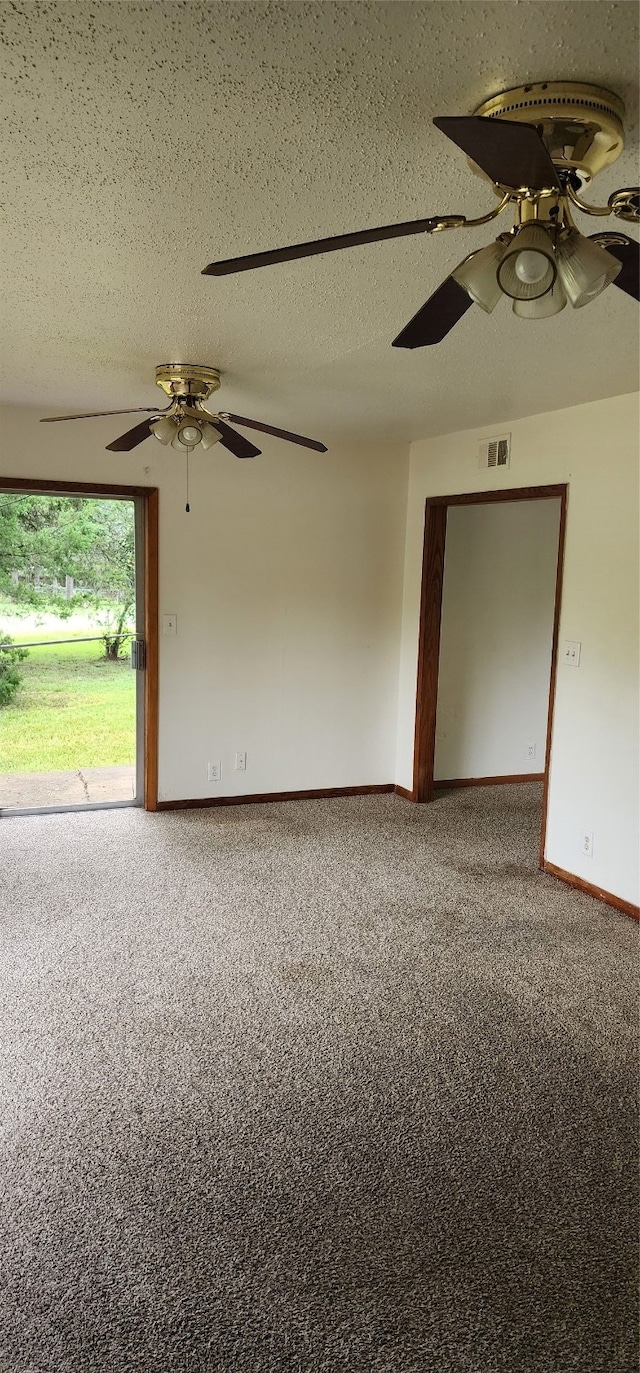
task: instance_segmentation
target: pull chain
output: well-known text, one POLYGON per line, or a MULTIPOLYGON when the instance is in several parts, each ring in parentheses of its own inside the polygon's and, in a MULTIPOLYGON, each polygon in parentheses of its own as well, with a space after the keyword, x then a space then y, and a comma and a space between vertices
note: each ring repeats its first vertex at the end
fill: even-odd
POLYGON ((186 455, 186 499, 185 512, 190 513, 189 494, 189 458, 191 449, 187 448, 186 455))

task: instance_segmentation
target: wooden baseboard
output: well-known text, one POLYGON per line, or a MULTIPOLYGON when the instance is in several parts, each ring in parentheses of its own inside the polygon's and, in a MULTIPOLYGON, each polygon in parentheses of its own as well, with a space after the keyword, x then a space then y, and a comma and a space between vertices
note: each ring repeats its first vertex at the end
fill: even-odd
POLYGON ((487 786, 531 782, 543 782, 545 773, 528 773, 522 774, 463 778, 440 780, 434 780, 434 789, 476 786, 487 786))
POLYGON ((598 887, 544 859, 542 866, 544 871, 580 891, 640 921, 640 907, 598 887))
POLYGON ((302 800, 324 799, 372 794, 390 793, 394 791, 394 785, 390 783, 358 786, 316 789, 213 797, 203 797, 191 799, 163 800, 158 802, 158 810, 170 810, 256 804, 302 800))
MULTIPOLYGON (((157 801, 158 810, 169 810, 271 803, 310 799, 322 799, 360 795, 393 793, 411 802, 415 802, 415 796, 412 791, 398 784, 387 783, 358 786, 265 793, 157 801)), ((459 787, 543 780, 544 774, 527 774, 520 776, 512 776, 447 780, 435 783, 436 788, 459 787)))

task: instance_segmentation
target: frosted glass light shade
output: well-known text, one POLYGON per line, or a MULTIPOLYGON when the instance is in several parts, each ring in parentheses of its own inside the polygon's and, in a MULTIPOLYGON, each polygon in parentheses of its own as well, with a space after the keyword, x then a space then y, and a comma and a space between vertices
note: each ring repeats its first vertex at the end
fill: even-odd
POLYGON ((622 267, 621 263, 611 254, 584 236, 578 230, 572 230, 560 241, 556 249, 559 276, 564 290, 574 308, 580 308, 589 303, 616 278, 622 267))
POLYGON ((497 241, 473 253, 458 266, 452 274, 453 279, 465 290, 472 300, 488 313, 492 312, 500 300, 502 292, 497 279, 497 270, 505 251, 504 245, 497 241))
POLYGON ((205 423, 202 427, 202 449, 208 449, 220 440, 222 436, 221 432, 211 423, 205 423))
POLYGON ((541 224, 529 224, 519 229, 504 251, 498 270, 498 280, 501 290, 515 300, 528 301, 537 299, 552 289, 557 275, 553 243, 547 230, 541 224))
POLYGON ((514 313, 519 317, 530 319, 543 319, 555 315, 565 308, 567 301, 566 296, 558 278, 557 278, 552 289, 539 298, 532 300, 514 300, 512 308, 514 313))
POLYGON ((153 435, 164 445, 171 444, 176 434, 177 426, 177 422, 174 418, 168 417, 162 417, 150 423, 150 428, 153 435))

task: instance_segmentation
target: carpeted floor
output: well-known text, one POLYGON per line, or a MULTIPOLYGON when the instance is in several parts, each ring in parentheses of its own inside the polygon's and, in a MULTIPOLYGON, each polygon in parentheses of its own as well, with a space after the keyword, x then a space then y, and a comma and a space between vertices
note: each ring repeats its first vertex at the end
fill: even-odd
POLYGON ((1 983, 0 1370, 7 1373, 635 1373, 637 1178, 635 1121, 637 928, 632 921, 536 871, 539 786, 529 785, 451 792, 423 809, 388 795, 153 815, 127 809, 0 821, 3 958, 1 983))

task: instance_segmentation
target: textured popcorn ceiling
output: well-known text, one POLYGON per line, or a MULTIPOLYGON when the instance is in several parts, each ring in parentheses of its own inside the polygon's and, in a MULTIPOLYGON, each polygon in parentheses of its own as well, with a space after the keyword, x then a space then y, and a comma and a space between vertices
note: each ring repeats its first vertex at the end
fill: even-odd
MULTIPOLYGON (((580 78, 610 87, 625 101, 627 145, 621 160, 594 182, 592 198, 602 203, 614 188, 637 182, 638 129, 636 4, 552 1, 385 3, 236 3, 13 0, 1 6, 5 66, 2 273, 3 398, 55 412, 155 403, 154 364, 175 359, 218 365, 224 373, 220 404, 328 439, 339 434, 416 437, 551 409, 634 389, 637 383, 638 306, 614 287, 585 309, 542 322, 517 321, 504 300, 491 317, 474 308, 441 346, 412 353, 391 349, 391 340, 462 256, 493 237, 493 227, 388 242, 218 280, 199 275, 210 259, 441 212, 481 215, 494 203, 490 187, 472 174, 464 157, 431 123, 433 115, 467 113, 494 91, 533 79, 580 78)), ((615 227, 615 221, 587 220, 581 228, 615 227)))

